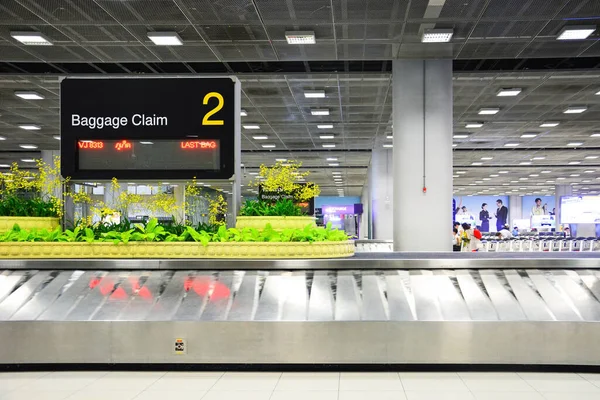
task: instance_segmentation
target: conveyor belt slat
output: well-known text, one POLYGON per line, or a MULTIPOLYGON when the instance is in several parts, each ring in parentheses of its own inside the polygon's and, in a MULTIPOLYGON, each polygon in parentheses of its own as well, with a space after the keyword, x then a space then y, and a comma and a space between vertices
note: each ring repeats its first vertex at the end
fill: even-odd
POLYGON ((107 321, 108 320, 116 320, 123 309, 125 309, 131 300, 134 294, 134 285, 137 285, 140 279, 142 274, 134 271, 127 277, 125 277, 111 295, 107 298, 105 302, 92 319, 100 321, 101 320, 107 321))
POLYGON ((389 320, 385 310, 383 292, 379 285, 379 277, 372 275, 363 275, 362 286, 362 319, 374 321, 379 320, 389 320))
POLYGON ((254 319, 258 321, 279 321, 281 316, 280 314, 281 310, 282 296, 285 292, 282 287, 286 284, 284 276, 270 274, 266 278, 265 283, 258 303, 258 307, 254 319))
POLYGON ((515 297, 501 284, 496 275, 497 271, 482 271, 480 275, 485 286, 487 292, 492 303, 496 310, 500 320, 515 321, 526 320, 527 318, 515 297))
POLYGON ((444 275, 439 275, 432 277, 432 279, 436 286, 435 293, 437 293, 440 307, 444 320, 452 320, 461 321, 470 320, 470 315, 464 300, 450 280, 448 276, 444 275))
POLYGON ((471 318, 472 320, 485 321, 493 321, 498 320, 498 315, 487 295, 483 292, 481 287, 477 284, 472 275, 468 271, 463 273, 457 273, 457 279, 463 296, 471 318))
POLYGON ((334 300, 331 288, 330 278, 325 271, 316 271, 314 275, 311 290, 309 304, 309 312, 308 319, 311 321, 330 321, 334 320, 334 300))
POLYGON ((189 277, 192 271, 178 271, 173 276, 163 292, 147 317, 147 320, 152 321, 171 320, 173 316, 176 312, 186 292, 186 280, 192 279, 189 277))
POLYGON ((258 298, 258 277, 256 273, 246 272, 242 280, 240 287, 236 293, 230 310, 228 319, 232 321, 249 321, 253 319, 255 310, 255 306, 258 298))
POLYGON ((7 320, 25 304, 35 294, 37 289, 44 281, 50 277, 50 271, 41 271, 30 277, 30 279, 25 282, 16 290, 9 295, 5 300, 0 303, 0 320, 7 320))
POLYGON ((208 296, 209 290, 214 281, 213 275, 203 274, 194 277, 191 283, 191 287, 186 293, 182 301, 173 318, 175 320, 198 320, 200 317, 204 303, 208 296))
POLYGON ((574 306, 584 320, 591 321, 600 321, 600 305, 591 293, 587 288, 574 281, 572 277, 564 275, 559 275, 554 277, 558 285, 566 292, 574 306))
POLYGON ((140 321, 145 320, 147 316, 159 295, 160 286, 163 282, 163 273, 159 271, 152 271, 144 284, 123 310, 121 312, 117 318, 117 320, 130 321, 140 321))
POLYGON ((557 320, 576 321, 581 320, 580 316, 572 307, 569 300, 565 298, 565 296, 557 290, 543 273, 537 270, 527 270, 528 275, 534 284, 547 305, 557 320))
MULTIPOLYGON (((16 287, 24 280, 26 279, 26 274, 22 271, 14 271, 11 275, 5 276, 0 276, 0 303, 2 303, 6 297, 8 297, 14 289, 16 287)), ((37 271, 29 271, 34 275, 37 271)))
POLYGON ((416 315, 418 320, 429 321, 439 321, 443 320, 443 316, 439 308, 436 289, 431 276, 423 275, 411 275, 410 280, 413 291, 413 295, 415 300, 416 315))
POLYGON ((71 271, 62 271, 55 278, 14 314, 11 318, 11 320, 33 320, 37 319, 39 315, 52 305, 55 300, 60 296, 62 290, 74 273, 71 271))
POLYGON ((99 283, 83 298, 79 302, 71 312, 66 316, 65 320, 74 321, 80 321, 91 320, 98 310, 114 290, 116 285, 120 283, 122 272, 111 272, 101 279, 99 283))
POLYGON ((90 271, 89 271, 77 276, 76 272, 69 278, 73 280, 63 293, 44 311, 38 319, 41 320, 64 320, 68 314, 86 294, 86 290, 89 290, 91 281, 96 280, 100 281, 101 277, 105 274, 100 274, 90 271))
POLYGON ((386 275, 387 296, 390 320, 401 321, 411 321, 415 320, 415 316, 412 311, 408 300, 403 278, 397 274, 392 275, 386 275))
POLYGON ((544 321, 555 320, 555 318, 539 295, 533 291, 533 290, 515 270, 505 270, 505 276, 528 319, 544 321))
POLYGON ((360 302, 360 297, 356 281, 352 275, 342 274, 338 275, 336 296, 335 313, 335 321, 343 320, 346 321, 359 320, 361 319, 359 302, 360 302))
POLYGON ((230 305, 233 292, 233 277, 231 272, 221 272, 218 277, 218 281, 214 282, 214 287, 211 295, 207 302, 204 310, 201 315, 201 320, 214 321, 221 321, 226 320, 230 305))
POLYGON ((282 309, 281 321, 303 321, 307 320, 308 302, 308 294, 306 284, 306 279, 304 274, 293 274, 295 275, 285 277, 287 282, 284 288, 285 292, 284 294, 285 298, 282 309))

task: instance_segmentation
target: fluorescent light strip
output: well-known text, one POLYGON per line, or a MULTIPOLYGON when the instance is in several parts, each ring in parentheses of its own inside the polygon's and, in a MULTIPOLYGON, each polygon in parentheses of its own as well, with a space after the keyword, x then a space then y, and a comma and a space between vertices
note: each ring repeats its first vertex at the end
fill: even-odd
POLYGON ((37 32, 10 32, 11 37, 20 42, 26 45, 43 45, 48 46, 53 44, 46 36, 41 33, 37 32))
POLYGON ((465 126, 466 128, 471 129, 475 128, 479 128, 483 127, 483 123, 475 122, 477 123, 473 122, 475 123, 467 123, 465 126))
POLYGON ((277 146, 274 144, 263 144, 262 147, 265 148, 274 148, 277 146))
POLYGON ((45 98, 44 96, 34 91, 17 91, 13 93, 15 94, 15 96, 19 97, 26 100, 41 100, 45 98))
POLYGON ((154 143, 150 141, 140 141, 140 144, 145 145, 153 145, 154 143))
POLYGON ((18 146, 24 149, 37 149, 38 147, 37 145, 29 144, 21 144, 18 146))
POLYGON ((481 115, 493 115, 497 114, 500 110, 499 108, 483 108, 479 110, 478 114, 481 115))
POLYGON ((183 44, 183 43, 179 35, 175 32, 150 32, 146 35, 155 45, 168 46, 178 46, 183 44))
POLYGON ((524 138, 533 138, 537 136, 537 134, 523 134, 519 137, 524 138))
POLYGON ((541 124, 540 127, 544 128, 551 127, 555 127, 559 125, 561 123, 557 122, 545 122, 541 124))
POLYGON ((288 44, 316 44, 316 39, 314 31, 288 31, 284 33, 288 44))
POLYGON ((258 140, 267 140, 268 138, 268 136, 266 135, 255 135, 257 136, 253 136, 252 135, 253 139, 258 140))
POLYGON ((316 128, 321 129, 332 129, 333 127, 333 125, 331 124, 321 124, 316 126, 318 127, 316 128))
POLYGON ((572 25, 574 26, 565 26, 558 35, 557 40, 582 40, 587 38, 596 30, 596 26, 592 25, 582 25, 578 26, 572 25))
POLYGON ((564 110, 563 113, 568 114, 579 114, 584 112, 587 111, 587 107, 583 107, 570 107, 564 110))
POLYGON ((426 29, 423 34, 421 39, 422 43, 446 43, 451 41, 453 34, 453 29, 426 29))
POLYGON ((19 125, 19 128, 26 130, 39 130, 42 128, 38 125, 30 124, 21 124, 23 125, 19 125))
POLYGON ((522 91, 522 89, 520 88, 511 88, 509 89, 501 89, 497 94, 497 96, 502 97, 508 97, 515 96, 519 95, 522 91))
POLYGON ((323 140, 330 139, 334 139, 334 135, 320 135, 320 139, 325 139, 323 140))
POLYGON ((240 115, 244 117, 248 115, 246 110, 245 109, 241 109, 240 111, 240 115))
POLYGON ((393 145, 391 144, 385 144, 384 143, 383 148, 393 148, 393 145))
POLYGON ((330 113, 329 109, 311 109, 311 114, 314 116, 326 116, 330 115, 330 113))
POLYGON ((260 126, 258 125, 243 125, 243 128, 249 130, 256 130, 260 129, 260 126))
POLYGON ((325 98, 325 91, 323 90, 305 90, 304 93, 305 98, 325 98))
POLYGON ((334 144, 323 144, 322 147, 325 148, 334 148, 337 146, 334 144))

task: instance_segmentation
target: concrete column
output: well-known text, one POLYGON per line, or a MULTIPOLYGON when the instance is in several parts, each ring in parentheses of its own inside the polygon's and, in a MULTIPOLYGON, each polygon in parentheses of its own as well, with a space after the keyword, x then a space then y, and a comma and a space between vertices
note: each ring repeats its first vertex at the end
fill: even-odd
POLYGON ((556 213, 555 217, 556 223, 556 231, 563 230, 560 227, 560 218, 561 208, 560 203, 561 205, 560 198, 563 196, 568 196, 572 195, 572 185, 555 185, 555 203, 556 213))
POLYGON ((509 214, 508 223, 512 230, 514 226, 514 219, 523 219, 531 217, 529 214, 524 215, 522 208, 522 196, 509 196, 509 203, 507 206, 509 210, 509 214))
POLYGON ((393 154, 392 149, 383 148, 381 144, 376 144, 372 154, 371 164, 369 170, 369 184, 370 204, 369 211, 371 214, 372 239, 381 240, 393 240, 393 226, 392 222, 393 216, 393 187, 394 183, 393 168, 393 154))
POLYGON ((360 234, 359 239, 370 239, 370 207, 371 209, 370 192, 369 180, 368 177, 363 186, 363 190, 361 194, 361 202, 363 205, 363 213, 361 217, 360 226, 360 234))
POLYGON ((393 161, 393 234, 395 251, 452 251, 450 232, 452 221, 452 135, 453 129, 452 60, 393 60, 393 114, 394 136, 393 161))

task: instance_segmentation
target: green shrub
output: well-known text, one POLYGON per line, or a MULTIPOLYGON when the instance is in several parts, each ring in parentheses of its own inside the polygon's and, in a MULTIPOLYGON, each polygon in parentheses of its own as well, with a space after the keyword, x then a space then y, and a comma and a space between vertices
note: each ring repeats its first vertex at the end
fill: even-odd
POLYGON ((300 206, 299 206, 289 199, 279 200, 275 203, 271 203, 260 200, 247 200, 242 206, 240 210, 240 215, 245 216, 300 216, 304 215, 300 206))

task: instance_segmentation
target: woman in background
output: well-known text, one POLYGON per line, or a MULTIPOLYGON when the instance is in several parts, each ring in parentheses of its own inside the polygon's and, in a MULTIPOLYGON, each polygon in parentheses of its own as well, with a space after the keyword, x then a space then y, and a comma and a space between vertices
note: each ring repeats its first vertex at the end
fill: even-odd
POLYGON ((479 218, 480 222, 481 220, 481 232, 489 232, 489 220, 493 219, 489 216, 489 211, 487 211, 487 203, 483 203, 481 207, 483 209, 480 211, 479 218))

